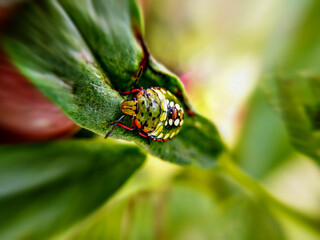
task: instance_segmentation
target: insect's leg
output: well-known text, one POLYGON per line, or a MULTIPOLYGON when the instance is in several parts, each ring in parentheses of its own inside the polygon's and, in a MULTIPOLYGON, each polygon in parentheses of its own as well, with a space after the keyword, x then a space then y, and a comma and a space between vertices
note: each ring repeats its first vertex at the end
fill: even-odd
POLYGON ((130 91, 129 92, 127 100, 129 100, 130 95, 134 89, 134 85, 135 87, 143 71, 143 68, 145 67, 141 66, 140 67, 138 73, 136 75, 134 83, 133 83, 130 91))
POLYGON ((137 128, 136 124, 135 123, 135 117, 132 117, 131 122, 132 120, 132 126, 133 128, 137 128))
POLYGON ((146 135, 143 131, 139 131, 139 135, 147 139, 149 146, 150 144, 150 139, 147 134, 146 135))
POLYGON ((138 92, 144 88, 142 87, 141 87, 137 89, 132 89, 132 90, 121 93, 121 95, 130 95, 132 93, 138 92))
POLYGON ((141 132, 139 132, 139 135, 145 138, 147 138, 149 137, 145 134, 141 132))
MULTIPOLYGON (((115 123, 114 124, 111 130, 106 134, 104 138, 106 138, 104 139, 108 138, 113 131, 114 129, 117 124, 117 122, 115 123)), ((106 125, 109 126, 110 126, 110 124, 106 125)))
POLYGON ((134 129, 135 128, 129 127, 121 123, 117 123, 117 125, 126 129, 130 131, 133 131, 134 129))
POLYGON ((136 78, 132 86, 135 86, 137 83, 143 71, 144 67, 142 66, 140 66, 138 72, 136 76, 136 78))
POLYGON ((118 123, 126 116, 124 115, 122 115, 117 121, 106 125, 108 127, 112 125, 113 125, 112 129, 106 134, 105 139, 109 137, 112 132, 117 125, 121 124, 122 123, 118 123))
POLYGON ((121 123, 117 122, 116 121, 113 125, 112 129, 106 134, 105 139, 109 137, 112 132, 117 125, 126 129, 126 130, 133 131, 134 131, 134 128, 129 127, 121 123))

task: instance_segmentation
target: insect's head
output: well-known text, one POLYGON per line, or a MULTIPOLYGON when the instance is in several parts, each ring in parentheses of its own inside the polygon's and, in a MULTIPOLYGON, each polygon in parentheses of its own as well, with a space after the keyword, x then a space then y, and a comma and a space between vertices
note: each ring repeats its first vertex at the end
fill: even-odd
POLYGON ((127 115, 134 116, 137 114, 139 109, 138 108, 138 102, 135 100, 127 100, 122 103, 121 109, 123 113, 127 115))

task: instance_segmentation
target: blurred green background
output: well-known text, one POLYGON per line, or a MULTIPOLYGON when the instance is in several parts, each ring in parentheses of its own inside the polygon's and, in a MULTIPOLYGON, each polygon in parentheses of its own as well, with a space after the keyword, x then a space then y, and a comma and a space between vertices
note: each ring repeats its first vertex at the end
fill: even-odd
POLYGON ((292 128, 290 123, 302 124, 293 112, 301 101, 298 89, 293 90, 293 98, 282 98, 281 88, 274 93, 275 84, 269 78, 295 81, 294 73, 305 82, 312 76, 318 79, 320 71, 320 0, 241 0, 140 0, 145 24, 145 39, 152 55, 181 78, 191 102, 199 112, 215 123, 235 162, 246 175, 219 167, 208 170, 191 167, 181 167, 161 160, 149 155, 145 164, 109 201, 87 218, 74 225, 69 229, 56 235, 51 239, 119 239, 142 240, 146 239, 199 240, 213 239, 222 240, 258 240, 263 239, 320 240, 320 180, 319 157, 320 146, 319 121, 320 112, 319 84, 312 103, 315 110, 314 118, 315 126, 312 130, 313 139, 305 134, 307 130, 292 128), (281 202, 269 203, 268 194, 264 189, 281 202), (298 152, 294 147, 297 140, 301 141, 298 152), (294 211, 302 213, 302 217, 294 211))

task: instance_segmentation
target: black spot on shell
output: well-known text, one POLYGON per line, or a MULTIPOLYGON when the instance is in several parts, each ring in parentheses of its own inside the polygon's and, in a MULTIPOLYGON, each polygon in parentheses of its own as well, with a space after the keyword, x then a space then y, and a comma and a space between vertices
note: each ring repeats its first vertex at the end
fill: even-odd
POLYGON ((141 112, 141 117, 145 116, 143 115, 145 114, 141 112))
POLYGON ((142 101, 142 105, 146 104, 145 103, 145 101, 142 101))
POLYGON ((150 118, 152 115, 152 113, 149 113, 150 118))
POLYGON ((153 105, 152 101, 150 104, 150 107, 154 106, 153 105))
POLYGON ((152 118, 153 122, 156 118, 154 117, 152 118))

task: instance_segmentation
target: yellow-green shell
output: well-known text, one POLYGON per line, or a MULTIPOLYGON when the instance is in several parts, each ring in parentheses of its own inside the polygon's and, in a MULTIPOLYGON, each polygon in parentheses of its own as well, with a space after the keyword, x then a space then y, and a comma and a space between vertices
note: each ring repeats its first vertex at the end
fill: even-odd
POLYGON ((142 130, 151 138, 155 140, 162 141, 166 141, 172 138, 178 134, 183 124, 183 119, 184 111, 180 101, 170 92, 168 90, 161 88, 151 88, 144 90, 140 90, 144 92, 137 95, 138 110, 135 117, 136 120, 141 127, 142 130))

